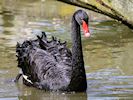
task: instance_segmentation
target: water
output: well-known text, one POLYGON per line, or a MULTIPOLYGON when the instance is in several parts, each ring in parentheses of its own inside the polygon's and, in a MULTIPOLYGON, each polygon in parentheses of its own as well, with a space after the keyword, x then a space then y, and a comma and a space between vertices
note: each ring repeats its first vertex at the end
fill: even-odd
POLYGON ((14 78, 18 72, 17 64, 15 54, 15 46, 17 41, 21 42, 27 39, 31 38, 35 38, 35 34, 41 32, 41 30, 45 31, 48 35, 49 39, 51 35, 56 36, 62 40, 68 41, 68 46, 71 47, 70 30, 70 20, 73 12, 79 8, 71 6, 51 0, 41 0, 43 1, 35 0, 1 0, 0 3, 0 100, 82 100, 117 100, 121 99, 128 100, 128 99, 133 100, 133 69, 132 71, 133 63, 133 51, 132 53, 133 45, 133 32, 125 26, 110 20, 107 20, 108 18, 90 12, 90 29, 92 33, 91 38, 87 39, 83 38, 83 47, 84 57, 86 68, 86 72, 88 84, 88 88, 86 93, 55 93, 47 92, 23 85, 21 81, 15 84, 13 81, 14 78))

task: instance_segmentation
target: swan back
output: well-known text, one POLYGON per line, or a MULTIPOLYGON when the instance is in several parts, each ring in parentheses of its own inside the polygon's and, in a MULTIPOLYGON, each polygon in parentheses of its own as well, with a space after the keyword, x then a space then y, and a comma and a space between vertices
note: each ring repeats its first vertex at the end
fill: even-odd
POLYGON ((17 56, 18 60, 18 67, 22 69, 24 75, 28 76, 28 79, 30 79, 33 84, 29 83, 29 82, 24 79, 24 84, 28 85, 32 85, 34 84, 35 87, 40 88, 51 90, 62 90, 66 89, 66 88, 70 82, 72 70, 71 66, 71 62, 72 56, 71 51, 67 48, 66 43, 67 42, 62 43, 54 37, 52 37, 52 40, 48 40, 46 35, 43 31, 42 36, 42 37, 37 36, 37 39, 35 40, 27 40, 22 43, 23 44, 18 43, 16 47, 17 56))

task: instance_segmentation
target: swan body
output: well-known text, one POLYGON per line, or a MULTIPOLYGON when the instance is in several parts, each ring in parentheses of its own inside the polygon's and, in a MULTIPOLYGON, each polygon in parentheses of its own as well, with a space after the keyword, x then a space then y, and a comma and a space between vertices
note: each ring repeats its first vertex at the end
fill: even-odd
POLYGON ((22 43, 23 44, 17 43, 16 47, 16 51, 18 60, 18 67, 23 71, 17 75, 16 80, 17 81, 20 77, 22 74, 23 78, 23 82, 24 84, 29 86, 33 86, 37 88, 52 91, 74 91, 79 92, 86 91, 87 87, 86 75, 85 72, 83 56, 82 49, 81 40, 80 29, 80 25, 82 25, 85 35, 87 38, 90 34, 89 35, 88 24, 88 17, 86 13, 82 10, 77 10, 74 14, 72 18, 72 32, 71 37, 72 35, 72 53, 71 50, 67 48, 67 46, 66 42, 62 43, 54 37, 52 37, 52 40, 48 40, 46 35, 45 32, 42 32, 42 37, 38 36, 36 40, 27 40, 22 43))

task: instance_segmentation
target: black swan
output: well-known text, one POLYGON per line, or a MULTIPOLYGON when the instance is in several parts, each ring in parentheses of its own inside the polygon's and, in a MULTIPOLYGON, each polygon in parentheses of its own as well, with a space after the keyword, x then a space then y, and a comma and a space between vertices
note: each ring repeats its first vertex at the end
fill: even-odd
POLYGON ((72 35, 71 33, 72 41, 72 54, 71 52, 66 46, 66 42, 62 43, 54 37, 52 37, 52 40, 48 40, 46 35, 45 32, 42 32, 42 36, 37 36, 37 40, 27 40, 22 43, 23 44, 17 43, 16 48, 17 55, 18 61, 18 66, 22 71, 23 72, 18 74, 15 81, 19 81, 18 80, 22 74, 23 78, 23 82, 24 84, 29 86, 33 86, 37 88, 52 91, 70 91, 81 92, 86 91, 87 87, 86 75, 85 72, 83 56, 82 49, 81 38, 80 29, 80 25, 82 25, 83 30, 85 37, 89 37, 90 35, 88 27, 88 16, 85 11, 81 10, 77 10, 73 15, 72 20, 72 35))

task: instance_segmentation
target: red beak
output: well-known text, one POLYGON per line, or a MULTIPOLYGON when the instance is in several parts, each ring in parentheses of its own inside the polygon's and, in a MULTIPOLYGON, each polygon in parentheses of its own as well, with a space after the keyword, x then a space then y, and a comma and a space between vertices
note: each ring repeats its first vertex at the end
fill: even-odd
POLYGON ((82 27, 84 32, 84 36, 87 37, 91 36, 90 35, 90 33, 88 25, 83 19, 82 21, 82 27))

